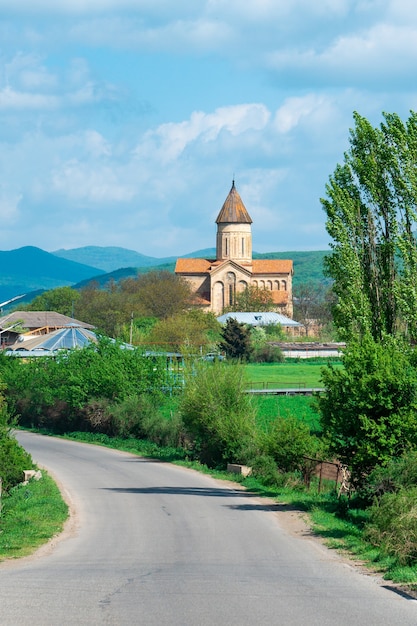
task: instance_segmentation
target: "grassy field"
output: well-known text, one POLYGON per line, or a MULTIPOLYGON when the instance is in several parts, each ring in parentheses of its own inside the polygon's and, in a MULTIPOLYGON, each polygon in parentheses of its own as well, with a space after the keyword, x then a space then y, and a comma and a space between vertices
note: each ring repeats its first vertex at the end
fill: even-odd
POLYGON ((318 414, 313 410, 314 398, 310 396, 281 396, 275 395, 271 396, 253 396, 253 401, 257 408, 257 427, 265 431, 269 423, 280 417, 285 417, 289 415, 295 416, 300 420, 308 424, 313 433, 319 433, 321 430, 318 414))
MULTIPOLYGON (((321 378, 321 370, 326 365, 326 361, 320 362, 311 362, 307 360, 301 361, 287 361, 282 363, 252 364, 245 365, 246 378, 251 388, 262 388, 263 386, 279 388, 318 388, 322 387, 321 378)), ((340 362, 333 363, 334 367, 343 367, 340 362)))

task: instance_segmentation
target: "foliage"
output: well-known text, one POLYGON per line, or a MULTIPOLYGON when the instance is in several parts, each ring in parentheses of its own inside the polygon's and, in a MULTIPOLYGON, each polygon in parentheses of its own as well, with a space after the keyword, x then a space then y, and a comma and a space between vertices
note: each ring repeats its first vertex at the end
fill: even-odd
POLYGON ((386 553, 395 557, 400 565, 417 565, 417 486, 407 490, 403 489, 394 493, 386 493, 370 508, 370 520, 365 530, 365 537, 375 545, 383 549, 386 553))
POLYGON ((120 402, 132 395, 159 390, 167 384, 167 376, 166 361, 164 357, 147 358, 137 350, 122 349, 121 345, 102 337, 97 345, 93 344, 80 350, 73 350, 59 354, 58 356, 32 360, 26 363, 19 363, 19 367, 4 371, 4 376, 9 384, 8 401, 20 415, 21 423, 30 426, 47 426, 61 432, 71 429, 81 428, 86 418, 85 408, 90 402, 106 399, 113 402, 120 402))
POLYGON ((131 319, 142 317, 165 319, 178 314, 186 310, 190 304, 191 292, 189 284, 182 278, 167 270, 156 270, 124 279, 117 283, 113 281, 108 282, 105 289, 100 289, 98 283, 90 283, 80 291, 80 297, 76 305, 76 317, 92 324, 109 336, 118 337, 123 333, 126 341, 126 327, 130 327, 131 319))
POLYGON ((245 462, 256 444, 255 411, 249 395, 244 393, 245 385, 243 368, 238 364, 215 362, 208 364, 199 362, 188 373, 183 393, 180 399, 179 408, 183 421, 185 430, 193 444, 194 452, 201 461, 210 465, 224 464, 226 462, 245 462))
POLYGON ((191 296, 191 290, 188 282, 182 278, 171 272, 164 270, 157 270, 140 275, 135 279, 129 278, 121 282, 120 286, 122 294, 126 297, 127 301, 135 305, 136 309, 139 307, 145 315, 157 317, 159 319, 166 319, 186 309, 189 304, 191 296))
POLYGON ((126 397, 122 402, 113 405, 108 409, 112 419, 112 434, 118 437, 134 437, 140 439, 144 439, 162 446, 170 446, 174 447, 178 446, 181 438, 182 428, 182 424, 179 416, 173 416, 169 419, 165 418, 160 411, 160 407, 162 403, 161 398, 158 394, 144 394, 126 397))
POLYGON ((269 311, 273 310, 274 306, 271 290, 251 285, 248 285, 244 290, 235 294, 234 302, 233 305, 225 308, 224 313, 232 311, 245 312, 252 312, 269 311))
POLYGON ((302 469, 305 464, 304 456, 310 456, 315 457, 319 447, 319 441, 315 436, 311 435, 309 426, 293 415, 288 415, 287 417, 275 419, 273 422, 270 422, 269 427, 263 438, 263 447, 267 454, 272 457, 280 470, 284 472, 289 472, 302 469))
POLYGON ((282 341, 286 339, 286 335, 280 323, 274 324, 276 323, 268 323, 262 327, 264 330, 268 341, 282 341))
POLYGON ((54 311, 70 317, 74 317, 74 308, 80 297, 80 292, 67 286, 63 286, 47 291, 35 297, 29 304, 19 306, 19 310, 34 311, 54 311))
POLYGON ((30 456, 18 443, 11 432, 11 425, 9 415, 3 393, 5 388, 3 384, 0 384, 0 475, 3 491, 8 491, 23 480, 23 474, 24 470, 31 469, 33 464, 30 456))
POLYGON ((274 346, 270 344, 266 343, 262 346, 255 346, 250 356, 250 361, 254 363, 279 363, 284 362, 285 358, 282 351, 278 346, 274 346))
POLYGON ((180 351, 187 354, 197 353, 201 350, 207 351, 214 347, 220 336, 221 326, 212 313, 207 313, 197 310, 191 310, 176 314, 166 319, 159 320, 153 327, 147 336, 144 340, 148 345, 155 346, 166 349, 170 351, 180 351))
POLYGON ((359 342, 352 342, 346 349, 344 357, 344 369, 336 369, 330 366, 323 370, 322 375, 326 393, 318 397, 318 406, 320 410, 322 427, 329 440, 331 450, 352 472, 353 483, 362 484, 366 476, 376 465, 385 464, 393 457, 399 455, 410 446, 417 445, 417 371, 415 367, 416 355, 414 351, 401 341, 388 337, 382 342, 377 342, 367 335, 359 342))
POLYGON ((413 339, 417 339, 417 248, 415 244, 417 190, 417 114, 413 112, 404 124, 396 114, 384 114, 384 121, 379 128, 373 128, 369 122, 358 114, 354 114, 355 127, 350 133, 350 150, 345 154, 344 165, 338 165, 326 188, 327 198, 321 201, 327 216, 327 230, 334 241, 330 244, 333 252, 326 258, 325 271, 333 280, 337 303, 334 308, 334 318, 342 339, 348 339, 369 334, 375 339, 382 339, 385 334, 404 333, 413 339))
POLYGON ((226 353, 227 357, 234 359, 239 359, 243 361, 247 360, 250 356, 252 348, 250 334, 250 329, 244 324, 239 323, 235 318, 228 318, 221 332, 222 339, 219 344, 220 349, 226 353))

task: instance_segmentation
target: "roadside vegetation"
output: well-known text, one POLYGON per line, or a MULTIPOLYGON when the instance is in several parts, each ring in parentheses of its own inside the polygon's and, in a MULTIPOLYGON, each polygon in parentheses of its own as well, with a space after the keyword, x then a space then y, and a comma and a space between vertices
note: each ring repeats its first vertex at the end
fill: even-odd
MULTIPOLYGON (((168 272, 142 275, 100 289, 92 284, 76 296, 62 291, 62 309, 47 303, 61 313, 70 303, 76 316, 94 323, 105 333, 138 346, 138 350, 122 349, 121 345, 105 339, 84 350, 26 363, 0 357, 0 378, 4 383, 2 446, 13 451, 6 456, 19 466, 22 453, 9 442, 11 417, 23 425, 75 437, 179 462, 224 475, 228 462, 250 465, 253 476, 240 480, 249 488, 310 512, 315 528, 335 547, 346 549, 396 581, 417 584, 417 272, 416 230, 417 226, 417 114, 412 112, 404 124, 396 114, 385 114, 383 123, 377 129, 355 112, 348 151, 327 184, 323 203, 332 248, 325 259, 326 288, 298 283, 295 305, 308 335, 318 328, 324 337, 346 342, 342 363, 287 362, 277 344, 284 336, 279 326, 253 330, 230 319, 222 329, 213 316, 190 310, 189 291, 183 281, 168 272), (325 388, 313 398, 257 398, 247 394, 248 386, 265 385, 325 388), (322 461, 337 461, 343 465, 344 482, 320 481, 315 471, 322 461), (186 361, 177 364, 158 353, 162 350, 181 352, 186 361), (206 352, 220 353, 228 359, 203 362, 206 352)), ((252 288, 235 300, 238 310, 269 309, 268 294, 252 288)))

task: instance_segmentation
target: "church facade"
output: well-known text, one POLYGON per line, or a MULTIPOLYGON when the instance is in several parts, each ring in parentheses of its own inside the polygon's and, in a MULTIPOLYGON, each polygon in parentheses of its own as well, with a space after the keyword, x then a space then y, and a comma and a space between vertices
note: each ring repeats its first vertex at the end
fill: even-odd
POLYGON ((190 282, 194 295, 194 305, 218 315, 222 314, 224 309, 233 304, 236 294, 243 291, 249 286, 265 289, 271 292, 274 310, 291 318, 293 313, 292 298, 292 287, 293 265, 292 260, 266 259, 252 259, 252 220, 243 203, 233 181, 232 187, 217 217, 216 259, 179 258, 176 264, 175 273, 190 282))

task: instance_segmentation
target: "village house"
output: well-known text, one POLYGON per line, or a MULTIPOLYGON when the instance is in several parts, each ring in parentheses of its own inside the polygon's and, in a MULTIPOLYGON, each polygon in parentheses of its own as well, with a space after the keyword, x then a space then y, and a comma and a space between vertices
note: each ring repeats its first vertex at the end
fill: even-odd
POLYGON ((234 303, 235 295, 250 286, 271 291, 274 311, 291 318, 293 313, 292 292, 293 260, 265 259, 252 259, 252 220, 233 182, 231 189, 216 219, 217 226, 216 259, 188 258, 178 258, 175 270, 176 274, 185 278, 191 284, 194 294, 194 305, 218 315, 227 307, 234 303))

